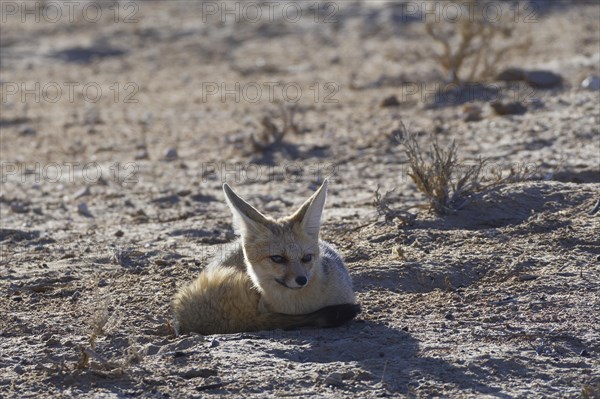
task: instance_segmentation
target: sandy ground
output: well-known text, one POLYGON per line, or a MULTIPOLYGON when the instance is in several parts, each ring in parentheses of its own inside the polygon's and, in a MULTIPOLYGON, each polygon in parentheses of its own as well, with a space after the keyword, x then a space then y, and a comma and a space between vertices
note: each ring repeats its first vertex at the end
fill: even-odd
POLYGON ((444 76, 434 58, 441 48, 427 37, 422 19, 402 12, 397 2, 292 3, 288 16, 265 8, 258 21, 244 2, 233 15, 222 17, 222 2, 153 2, 83 3, 58 15, 55 1, 23 11, 23 3, 2 2, 0 41, 2 97, 0 124, 2 180, 0 200, 0 397, 179 397, 346 397, 585 398, 600 396, 600 217, 588 214, 600 196, 600 98, 598 92, 580 88, 581 80, 600 71, 600 5, 588 2, 538 4, 533 21, 517 24, 518 37, 530 34, 534 43, 526 53, 502 59, 502 66, 552 70, 563 77, 562 86, 543 90, 492 81, 500 101, 521 101, 528 107, 524 115, 496 116, 479 89, 458 98, 444 94, 444 76), (354 322, 337 329, 248 333, 208 336, 175 336, 170 323, 169 302, 176 289, 197 275, 209 258, 234 237, 220 187, 226 180, 261 210, 280 217, 298 206, 327 175, 331 180, 322 236, 336 245, 347 260, 363 311, 354 322), (434 216, 410 179, 405 154, 396 139, 401 122, 424 140, 433 133, 443 144, 455 139, 464 162, 488 158, 485 177, 527 167, 529 180, 499 186, 484 192, 455 214, 434 216), (284 142, 264 151, 252 148, 250 136, 261 131, 264 114, 281 129, 283 121, 274 99, 296 99, 295 132, 286 133, 284 142), (416 214, 415 224, 385 223, 372 203, 377 186, 390 193, 389 206, 416 214), (482 119, 469 123, 463 119, 464 102, 482 107, 482 119), (397 106, 381 107, 383 99, 395 94, 397 106), (293 12, 302 4, 304 16, 296 22, 293 12))

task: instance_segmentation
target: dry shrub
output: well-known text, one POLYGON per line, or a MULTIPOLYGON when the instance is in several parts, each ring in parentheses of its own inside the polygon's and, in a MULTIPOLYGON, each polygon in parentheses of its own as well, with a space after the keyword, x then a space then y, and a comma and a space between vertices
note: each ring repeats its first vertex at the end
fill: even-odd
POLYGON ((600 399, 600 382, 598 382, 594 384, 585 384, 581 390, 580 394, 580 398, 583 399, 600 399))
POLYGON ((253 133, 250 138, 253 148, 256 152, 264 152, 274 148, 281 144, 286 134, 291 131, 292 133, 296 134, 300 131, 294 121, 294 117, 296 110, 296 106, 285 106, 282 102, 278 102, 279 117, 282 119, 281 127, 273 121, 274 117, 268 114, 264 114, 261 120, 262 129, 258 134, 253 133))
POLYGON ((431 137, 431 145, 426 151, 422 150, 415 136, 408 134, 403 125, 402 143, 408 159, 410 170, 408 174, 416 185, 418 190, 428 198, 430 209, 438 214, 452 213, 462 208, 470 202, 475 195, 497 186, 529 180, 536 178, 535 171, 528 167, 521 168, 511 167, 508 175, 503 176, 500 170, 485 170, 489 162, 485 159, 479 159, 470 164, 459 162, 456 143, 454 141, 446 148, 441 147, 435 138, 431 137), (490 178, 484 179, 483 171, 492 172, 490 178))
POLYGON ((385 224, 393 224, 394 220, 398 219, 402 225, 411 225, 415 223, 416 216, 407 211, 391 208, 389 196, 395 190, 388 191, 382 195, 379 193, 380 188, 379 184, 375 192, 373 204, 376 208, 378 216, 383 216, 385 224))
POLYGON ((133 338, 129 338, 129 345, 120 356, 116 357, 106 358, 96 351, 96 342, 99 337, 112 334, 119 329, 122 323, 122 315, 118 312, 109 313, 109 308, 108 299, 100 296, 99 279, 96 275, 95 279, 94 290, 91 313, 88 325, 88 331, 89 335, 88 340, 89 346, 80 345, 80 357, 76 365, 76 369, 85 369, 89 368, 98 374, 109 377, 122 375, 132 364, 137 363, 142 360, 146 353, 146 350, 137 344, 133 338))
POLYGON ((409 161, 410 169, 409 175, 418 188, 428 199, 432 210, 438 214, 442 214, 462 208, 467 202, 468 198, 480 188, 480 174, 485 164, 485 160, 479 160, 473 165, 465 167, 458 162, 457 147, 454 140, 448 148, 442 148, 434 138, 428 151, 424 153, 421 149, 417 140, 414 136, 409 136, 404 142, 405 151, 409 161))
POLYGON ((524 53, 531 47, 531 36, 527 35, 523 38, 517 39, 515 30, 517 23, 514 19, 514 13, 507 9, 508 5, 501 5, 497 2, 493 3, 494 7, 501 7, 502 13, 495 21, 486 19, 486 6, 493 2, 478 0, 468 0, 463 2, 452 3, 461 9, 461 13, 456 21, 450 21, 449 17, 426 21, 425 28, 428 35, 434 40, 442 45, 442 52, 436 58, 453 83, 459 84, 466 81, 485 81, 497 75, 499 65, 513 53, 524 53), (462 72, 467 68, 469 72, 462 72))

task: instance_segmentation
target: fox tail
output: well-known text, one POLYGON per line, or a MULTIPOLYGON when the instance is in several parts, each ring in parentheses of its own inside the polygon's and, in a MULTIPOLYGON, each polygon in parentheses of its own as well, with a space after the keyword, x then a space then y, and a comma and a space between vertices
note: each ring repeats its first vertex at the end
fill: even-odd
POLYGON ((274 328, 293 329, 305 327, 310 327, 327 328, 340 326, 348 322, 357 316, 361 309, 359 304, 342 304, 324 307, 312 313, 300 315, 292 315, 277 313, 268 314, 269 322, 274 328))

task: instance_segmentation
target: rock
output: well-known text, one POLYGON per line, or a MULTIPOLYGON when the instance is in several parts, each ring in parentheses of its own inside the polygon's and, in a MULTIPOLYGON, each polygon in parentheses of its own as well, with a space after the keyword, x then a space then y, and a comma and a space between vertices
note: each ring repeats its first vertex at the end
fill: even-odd
POLYGON ((531 274, 520 274, 517 278, 517 280, 522 282, 531 281, 537 279, 539 276, 531 274))
POLYGON ((81 190, 76 191, 73 198, 76 199, 86 196, 90 194, 90 190, 89 186, 86 186, 80 189, 81 190))
POLYGON ((533 71, 525 71, 524 80, 528 85, 534 88, 540 88, 544 89, 551 88, 558 86, 562 84, 562 76, 550 71, 540 70, 535 70, 533 71))
POLYGON ((34 129, 30 127, 24 126, 19 131, 19 135, 24 136, 32 136, 37 134, 37 131, 34 129))
POLYGON ((381 104, 381 107, 393 107, 398 106, 401 104, 395 95, 391 95, 383 100, 381 104))
POLYGON ((496 76, 496 80, 501 81, 506 81, 510 82, 519 81, 525 80, 525 72, 523 69, 517 68, 507 68, 501 72, 496 76))
POLYGON ((600 89, 600 76, 589 76, 583 80, 581 84, 581 88, 589 90, 594 91, 599 91, 600 89))
POLYGON ((330 386, 338 387, 342 385, 343 385, 343 378, 341 373, 337 372, 334 372, 330 374, 325 378, 324 383, 325 385, 330 386))
POLYGON ((172 161, 178 158, 178 154, 176 149, 174 148, 169 148, 165 151, 164 158, 167 161, 172 161))
POLYGON ((527 109, 522 103, 518 102, 503 103, 498 101, 489 104, 497 115, 522 115, 526 113, 527 109))
POLYGON ((472 104, 468 104, 463 107, 463 120, 466 122, 480 121, 482 119, 481 115, 482 113, 482 109, 478 105, 472 104))
POLYGON ((29 212, 29 208, 27 204, 24 203, 19 201, 15 201, 10 204, 10 208, 12 212, 20 214, 27 213, 29 212))
POLYGON ((135 159, 138 160, 148 159, 149 158, 148 153, 145 149, 140 149, 142 150, 137 151, 135 155, 135 159))
POLYGON ((122 237, 124 234, 125 233, 121 230, 118 230, 113 234, 117 237, 122 237))
POLYGON ((183 378, 188 379, 197 378, 202 377, 200 378, 205 378, 213 376, 217 376, 217 371, 213 369, 205 368, 202 368, 198 369, 192 369, 187 371, 182 374, 181 374, 183 378))
POLYGON ((496 76, 496 80, 510 82, 525 81, 530 87, 545 89, 556 87, 562 84, 563 79, 562 76, 551 71, 543 70, 526 70, 519 68, 507 68, 501 72, 496 76))
POLYGON ((77 209, 79 214, 85 217, 93 218, 93 216, 89 210, 87 204, 84 202, 83 202, 79 204, 77 209))

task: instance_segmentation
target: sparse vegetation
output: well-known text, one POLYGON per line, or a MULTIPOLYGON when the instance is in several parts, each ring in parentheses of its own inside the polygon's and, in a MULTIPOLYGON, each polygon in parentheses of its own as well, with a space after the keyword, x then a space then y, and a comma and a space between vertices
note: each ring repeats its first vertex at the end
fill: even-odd
POLYGON ((374 195, 374 199, 373 204, 376 208, 378 216, 383 217, 386 224, 392 224, 395 219, 399 219, 400 223, 403 225, 411 225, 414 223, 416 216, 406 211, 398 209, 394 209, 390 207, 390 201, 389 196, 395 190, 388 191, 382 195, 381 195, 379 191, 381 186, 378 185, 374 195))
POLYGON ((457 147, 454 141, 444 149, 432 135, 430 147, 425 151, 421 148, 417 139, 414 135, 409 134, 402 125, 402 135, 400 139, 408 159, 410 170, 408 174, 416 185, 417 189, 425 195, 429 201, 430 209, 438 214, 452 213, 467 205, 474 195, 491 188, 506 184, 530 180, 535 177, 535 171, 528 165, 523 165, 523 167, 511 166, 509 174, 504 177, 499 169, 488 167, 488 160, 480 158, 469 163, 459 161, 457 147), (485 171, 491 176, 483 176, 485 171))
POLYGON ((458 84, 468 81, 486 80, 496 75, 499 65, 512 53, 525 52, 531 47, 531 37, 518 38, 515 30, 517 23, 509 18, 510 12, 505 12, 495 20, 486 18, 485 6, 490 2, 474 0, 470 0, 462 3, 454 3, 461 10, 457 21, 450 21, 450 17, 443 21, 432 19, 426 21, 425 28, 428 35, 434 40, 442 45, 442 51, 436 58, 451 82, 458 84))
POLYGON ((250 137, 251 142, 253 147, 256 152, 264 152, 274 148, 281 144, 286 134, 291 131, 291 132, 296 134, 300 131, 294 121, 294 117, 296 110, 296 106, 285 106, 282 102, 278 102, 279 110, 279 116, 282 121, 281 126, 274 122, 274 116, 266 113, 263 116, 260 122, 263 129, 257 134, 253 133, 250 137))
POLYGON ((432 210, 440 215, 450 211, 458 210, 466 204, 469 197, 481 188, 480 175, 486 162, 487 161, 480 159, 472 165, 465 167, 458 162, 457 147, 454 141, 446 148, 442 148, 434 137, 430 149, 424 153, 421 149, 415 136, 409 135, 403 143, 410 167, 409 175, 418 188, 428 199, 432 210))
POLYGON ((588 384, 584 385, 581 391, 580 396, 581 399, 600 399, 600 382, 598 383, 592 384, 588 384))
POLYGON ((106 358, 96 351, 96 344, 98 337, 115 332, 121 326, 122 318, 119 312, 110 313, 107 299, 100 296, 99 283, 98 277, 96 276, 94 286, 93 304, 91 312, 91 317, 88 325, 89 331, 88 345, 80 345, 80 357, 76 365, 76 369, 86 369, 90 368, 101 375, 110 376, 122 375, 131 365, 140 361, 145 355, 145 350, 137 345, 134 341, 130 340, 129 345, 125 350, 122 356, 116 357, 106 358))

